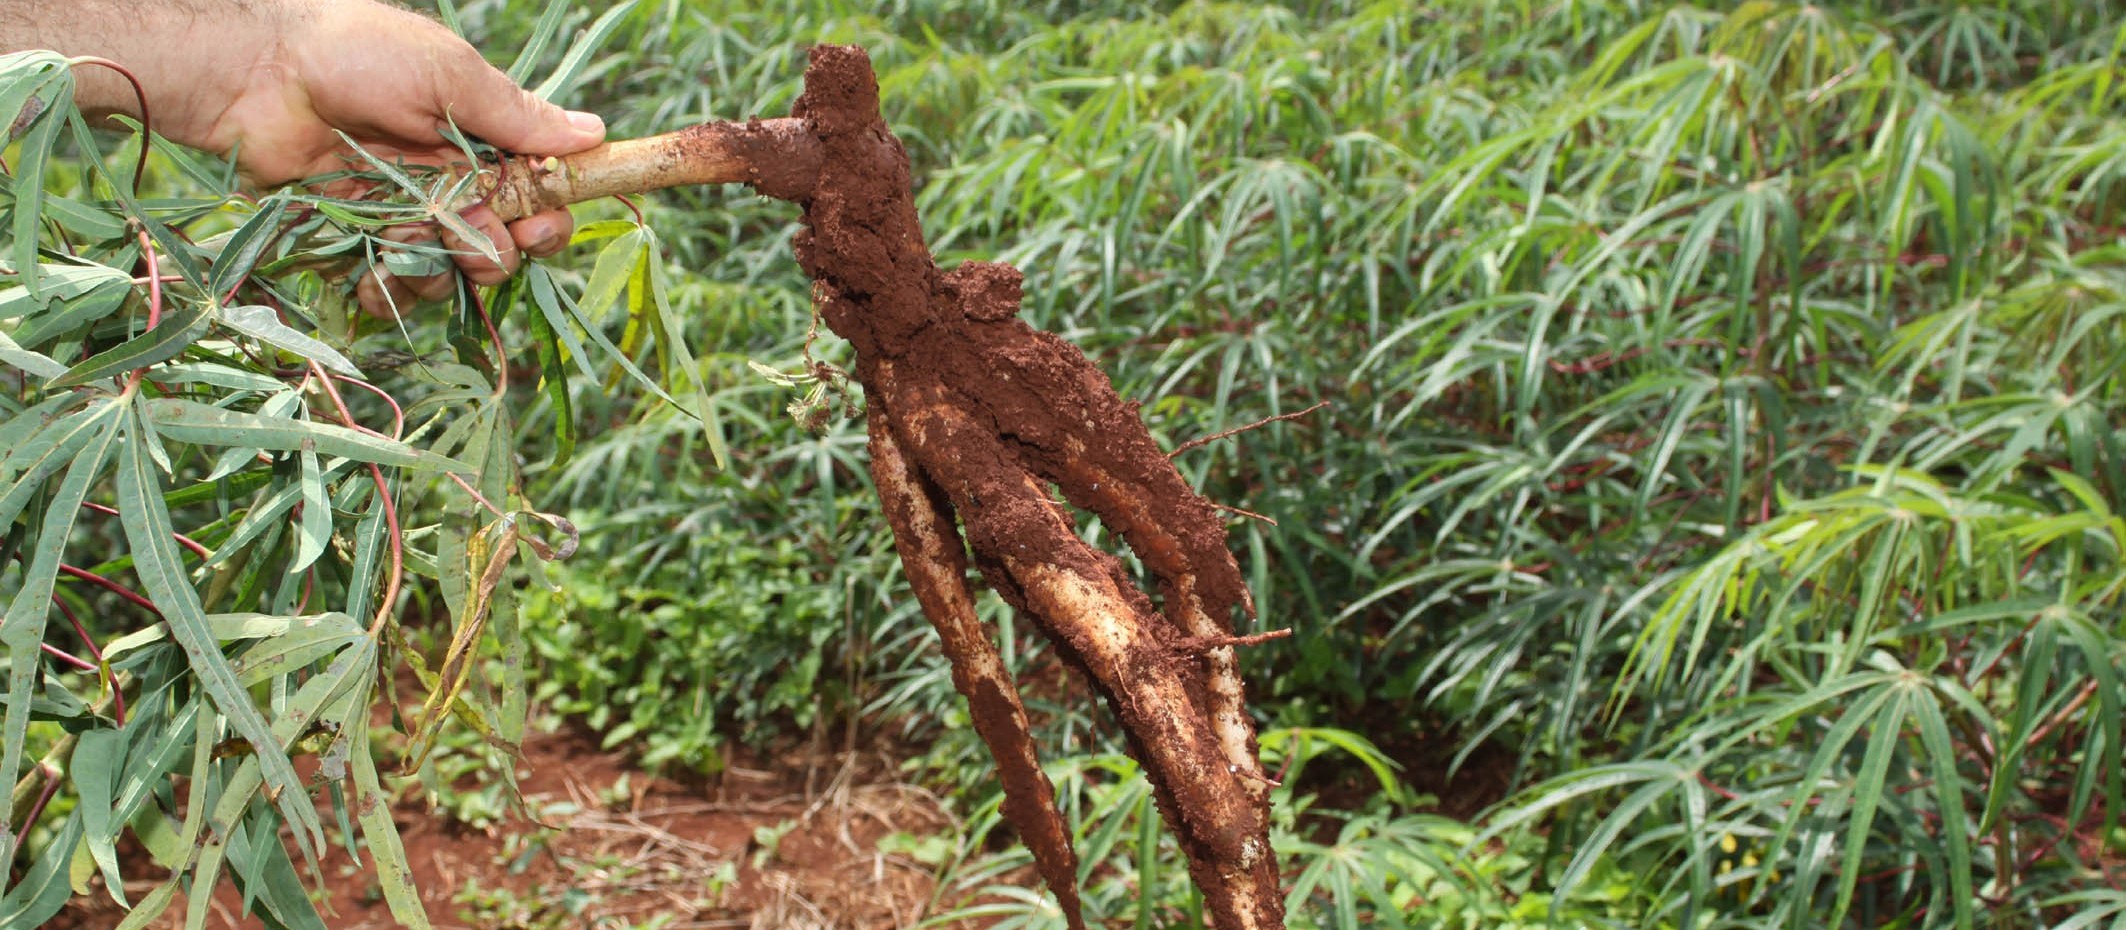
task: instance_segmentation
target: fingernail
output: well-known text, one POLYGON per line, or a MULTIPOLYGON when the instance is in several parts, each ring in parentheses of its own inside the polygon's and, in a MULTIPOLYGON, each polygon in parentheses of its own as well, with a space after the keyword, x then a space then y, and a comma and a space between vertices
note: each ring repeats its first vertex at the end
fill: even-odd
POLYGON ((567 116, 572 127, 587 134, 603 134, 605 130, 605 124, 601 117, 594 113, 582 111, 568 111, 567 116))

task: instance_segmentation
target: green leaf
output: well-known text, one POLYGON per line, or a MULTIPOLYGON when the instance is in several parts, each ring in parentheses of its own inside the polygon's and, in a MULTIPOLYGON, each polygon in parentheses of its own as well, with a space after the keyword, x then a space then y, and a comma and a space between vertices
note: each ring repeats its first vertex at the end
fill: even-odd
POLYGON ((121 520, 144 592, 157 604, 197 679, 238 734, 251 744, 267 787, 269 798, 279 807, 308 856, 323 845, 322 826, 283 747, 274 739, 272 730, 234 674, 211 631, 197 593, 184 570, 158 480, 144 449, 149 428, 144 415, 128 418, 128 447, 118 458, 117 485, 121 520))
POLYGON ((246 846, 239 851, 233 835, 229 860, 245 881, 244 888, 246 896, 256 895, 278 926, 290 930, 327 930, 284 846, 279 840, 276 824, 268 817, 254 815, 241 836, 246 846))
POLYGON ((214 314, 215 320, 225 327, 291 353, 307 360, 315 361, 327 368, 352 377, 364 377, 360 370, 342 354, 328 345, 282 323, 272 308, 259 305, 219 307, 214 314))
MULTIPOLYGON (((174 719, 183 720, 188 714, 194 736, 188 747, 192 750, 182 835, 171 835, 167 830, 143 831, 141 838, 159 863, 176 873, 144 898, 119 925, 118 930, 140 930, 159 917, 171 904, 175 890, 188 879, 187 872, 201 855, 200 838, 211 815, 208 790, 214 765, 214 750, 219 731, 218 716, 199 712, 201 702, 194 700, 174 719)), ((256 773, 256 762, 247 759, 245 765, 251 773, 256 773)), ((171 746, 186 746, 181 740, 169 740, 171 746)))
POLYGON ((563 343, 585 381, 595 383, 600 379, 590 366, 589 357, 577 337, 567 309, 563 305, 564 298, 544 266, 535 266, 522 273, 532 301, 541 314, 545 315, 549 330, 563 343))
MULTIPOLYGON (((61 558, 76 517, 88 491, 102 471, 118 430, 111 417, 123 404, 106 403, 89 439, 72 459, 65 476, 47 508, 18 589, 0 623, 0 645, 6 646, 8 670, 7 706, 4 719, 4 753, 0 753, 0 784, 13 785, 22 765, 32 700, 42 656, 38 646, 42 641, 61 558)), ((12 841, 12 832, 0 833, 12 841)), ((6 824, 8 832, 16 825, 6 824)))
POLYGON ((558 35, 565 17, 577 5, 567 0, 550 0, 506 73, 514 83, 520 86, 528 82, 531 69, 536 66, 548 47, 558 35))
POLYGON ((1940 812, 1942 840, 1947 849, 1951 905, 1957 926, 1967 929, 1975 925, 1972 903, 1976 896, 1972 884, 1972 854, 1967 826, 1966 791, 1958 769, 1959 750, 1950 733, 1947 719, 1933 693, 1915 685, 1912 689, 1913 716, 1927 756, 1927 764, 1934 782, 1928 790, 1935 799, 1934 809, 1940 812))
POLYGON ((59 912, 71 896, 68 868, 73 852, 83 833, 83 818, 78 811, 67 819, 43 854, 29 869, 20 883, 14 886, 0 902, 0 928, 38 928, 59 912))
POLYGON ((121 214, 71 198, 48 193, 44 204, 47 216, 57 220, 64 229, 90 241, 104 241, 118 238, 126 233, 127 227, 121 214))
POLYGON ((400 163, 383 159, 371 152, 346 133, 335 130, 341 141, 401 192, 420 198, 426 203, 427 195, 425 189, 404 171, 400 163))
POLYGON ((34 311, 12 334, 12 338, 23 347, 34 349, 103 319, 122 308, 134 292, 131 282, 122 280, 96 287, 79 296, 50 298, 41 311, 34 311))
POLYGON ((544 100, 552 101, 565 97, 572 92, 589 58, 611 35, 621 22, 636 7, 637 0, 627 0, 607 10, 572 45, 555 71, 533 91, 534 95, 544 100))
POLYGON ((326 479, 321 470, 316 452, 308 447, 297 452, 300 468, 298 482, 302 499, 302 508, 297 551, 287 570, 291 574, 297 574, 307 569, 326 549, 332 533, 332 510, 326 494, 326 479))
POLYGON ((59 416, 61 410, 78 402, 81 398, 71 395, 62 394, 48 396, 25 408, 17 409, 0 424, 0 448, 7 451, 0 455, 0 476, 10 475, 19 470, 12 463, 21 454, 23 445, 29 438, 42 432, 59 416))
MULTIPOLYGON (((254 446, 232 446, 224 449, 204 477, 204 481, 219 481, 232 476, 260 472, 252 468, 262 450, 254 446)), ((281 389, 269 394, 259 405, 255 413, 258 417, 273 421, 297 421, 304 407, 302 395, 291 389, 281 389)), ((230 409, 231 405, 225 403, 212 405, 220 409, 230 409)))
MULTIPOLYGON (((115 825, 134 823, 148 801, 176 768, 196 747, 185 737, 196 732, 202 701, 195 698, 186 701, 163 718, 153 715, 133 714, 122 731, 137 753, 116 777, 111 821, 115 825)), ((164 816, 159 810, 147 814, 160 824, 164 816)))
POLYGON ((606 336, 599 322, 584 314, 578 304, 563 293, 553 290, 549 280, 543 293, 540 287, 543 269, 535 268, 528 275, 534 275, 534 302, 549 315, 549 320, 558 334, 577 355, 579 363, 583 363, 580 345, 573 341, 571 320, 617 364, 639 384, 654 395, 692 417, 694 413, 669 395, 656 381, 650 378, 606 336))
POLYGON ((0 333, 0 363, 13 367, 33 376, 48 379, 63 375, 68 370, 66 366, 42 354, 23 348, 4 333, 0 333))
POLYGON ((369 745, 369 727, 353 727, 351 761, 357 798, 356 811, 381 889, 394 918, 411 930, 431 930, 426 910, 414 885, 412 872, 391 814, 390 794, 382 788, 369 745))
POLYGON ((0 290, 0 320, 19 318, 37 313, 54 302, 73 300, 96 290, 115 285, 128 291, 131 287, 130 277, 122 270, 99 264, 40 264, 37 269, 42 291, 34 294, 25 286, 17 285, 0 290))
POLYGON ((568 462, 575 448, 575 416, 569 390, 568 375, 558 337, 551 321, 545 313, 530 313, 525 316, 533 341, 533 346, 541 367, 541 387, 552 407, 556 432, 556 446, 552 466, 557 468, 568 462))
POLYGON ((1839 866, 1839 894, 1831 912, 1830 924, 1839 925, 1854 897, 1854 888, 1860 876, 1860 856, 1868 850, 1869 834, 1875 825, 1875 812, 1890 786, 1884 781, 1890 772, 1890 758, 1905 736, 1905 714, 1911 705, 1911 690, 1903 684, 1886 687, 1881 709, 1873 714, 1866 752, 1852 781, 1852 811, 1845 821, 1845 862, 1839 866))
POLYGON ((156 381, 161 384, 204 384, 235 390, 274 393, 286 390, 288 386, 272 376, 209 362, 188 362, 166 365, 156 373, 156 381))
POLYGON ((690 398, 693 402, 695 417, 702 422, 714 464, 719 469, 728 469, 730 456, 723 423, 694 357, 686 342, 682 318, 674 311, 670 301, 664 276, 655 260, 658 251, 654 234, 645 229, 646 244, 637 262, 631 300, 639 301, 646 292, 656 313, 657 334, 672 356, 666 373, 676 370, 693 388, 690 398))
POLYGON ((278 676, 293 674, 328 656, 334 655, 364 636, 364 631, 342 614, 327 615, 337 619, 338 623, 308 625, 286 635, 269 638, 248 649, 231 664, 241 681, 250 686, 278 676))
POLYGON ((74 366, 66 374, 47 383, 45 389, 52 390, 81 385, 144 368, 177 356, 207 331, 209 317, 203 305, 185 304, 167 312, 154 328, 129 341, 91 357, 74 366))
POLYGON ((645 228, 631 219, 611 219, 609 220, 598 220, 578 225, 570 239, 570 245, 579 245, 605 238, 617 237, 645 228))
MULTIPOLYGON (((195 868, 194 883, 211 885, 222 862, 227 861, 242 882, 247 900, 262 897, 283 925, 314 926, 315 912, 295 877, 276 825, 264 812, 253 808, 246 825, 227 831, 228 843, 208 842, 195 868), (288 889, 266 890, 273 882, 293 885, 293 896, 288 889), (283 861, 287 875, 277 877, 272 873, 284 867, 270 861, 277 858, 283 861)), ((302 737, 320 719, 349 717, 343 703, 366 704, 367 684, 376 674, 375 640, 362 635, 321 673, 306 680, 276 715, 271 736, 277 745, 289 744, 302 737)), ((254 756, 245 758, 214 809, 213 823, 234 825, 251 805, 259 784, 259 759, 254 756)), ((309 846, 303 847, 314 871, 317 864, 309 846)), ((193 915, 204 913, 195 905, 193 915)))
POLYGON ((380 567, 386 554, 388 523, 385 519, 387 500, 377 498, 372 494, 370 507, 356 524, 353 534, 353 557, 348 577, 355 580, 348 595, 346 609, 352 614, 365 617, 369 614, 380 567))
POLYGON ((121 731, 98 728, 79 733, 70 768, 71 779, 78 793, 78 808, 82 815, 87 847, 105 881, 106 890, 119 905, 129 904, 123 890, 124 880, 119 868, 115 842, 125 820, 114 817, 116 784, 124 768, 128 746, 121 731))
MULTIPOLYGON (((280 485, 254 504, 214 551, 203 567, 212 568, 226 564, 243 552, 264 534, 281 526, 283 517, 301 500, 302 488, 299 482, 280 485)), ((328 482, 353 466, 353 460, 338 460, 335 465, 327 470, 325 478, 328 482)))
POLYGON ((288 201, 277 197, 269 200, 228 238, 213 264, 207 286, 207 294, 210 300, 217 302, 227 300, 244 280, 249 277, 267 248, 280 239, 281 223, 288 209, 288 201))
POLYGON ((622 292, 630 282, 634 268, 648 247, 648 240, 643 230, 638 228, 615 238, 600 250, 590 277, 577 301, 577 315, 590 324, 603 324, 622 292))
POLYGON ((142 930, 166 912, 179 888, 179 879, 174 877, 159 884, 145 896, 140 904, 133 907, 114 930, 142 930))
POLYGON ((0 527, 12 524, 19 513, 40 490, 48 477, 75 460, 76 453, 93 439, 115 428, 118 405, 101 399, 83 409, 59 418, 16 447, 0 466, 0 476, 15 475, 11 482, 0 494, 0 527))
MULTIPOLYGON (((12 231, 14 239, 13 260, 23 286, 33 295, 42 295, 38 262, 46 170, 69 111, 63 105, 73 89, 71 73, 62 63, 55 67, 51 57, 38 61, 45 73, 29 81, 27 94, 9 93, 9 97, 20 100, 18 107, 35 100, 42 104, 42 112, 36 116, 13 154, 11 188, 14 201, 12 231)), ((3 118, 13 125, 17 107, 3 118)))
POLYGON ((32 98, 47 89, 55 79, 66 74, 70 68, 65 57, 50 50, 26 50, 0 54, 0 144, 10 144, 29 118, 33 118, 44 111, 44 107, 29 111, 32 98))
POLYGON ((269 418, 174 398, 160 398, 146 402, 146 412, 159 433, 179 442, 281 451, 309 450, 363 462, 464 473, 472 473, 468 465, 388 438, 328 424, 269 418))
MULTIPOLYGON (((340 640, 361 634, 361 627, 345 613, 332 612, 298 617, 278 617, 256 613, 206 614, 204 625, 217 642, 233 643, 251 640, 266 641, 247 648, 233 667, 255 671, 260 661, 315 642, 340 640)), ((105 649, 106 656, 114 661, 142 648, 169 640, 167 627, 157 624, 112 641, 105 649)))

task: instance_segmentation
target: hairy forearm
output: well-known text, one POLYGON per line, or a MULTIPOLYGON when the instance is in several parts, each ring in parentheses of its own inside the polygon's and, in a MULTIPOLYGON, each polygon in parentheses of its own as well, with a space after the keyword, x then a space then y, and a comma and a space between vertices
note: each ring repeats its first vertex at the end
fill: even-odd
MULTIPOLYGON (((304 15, 313 0, 0 0, 0 53, 44 48, 72 57, 102 58, 120 65, 139 79, 155 116, 182 118, 219 98, 292 18, 304 15)), ((76 103, 93 118, 118 113, 139 117, 141 109, 131 84, 113 70, 93 67, 76 69, 76 103)))

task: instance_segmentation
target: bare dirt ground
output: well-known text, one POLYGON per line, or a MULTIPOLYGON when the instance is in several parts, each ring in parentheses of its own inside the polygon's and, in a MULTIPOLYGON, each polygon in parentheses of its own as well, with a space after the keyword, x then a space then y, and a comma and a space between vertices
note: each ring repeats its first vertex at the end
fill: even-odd
MULTIPOLYGON (((717 778, 691 786, 635 771, 621 753, 601 751, 590 735, 568 732, 531 738, 525 748, 523 791, 527 808, 546 824, 511 815, 483 831, 449 819, 417 797, 399 804, 397 820, 429 916, 439 930, 525 930, 656 927, 662 930, 883 928, 912 926, 930 913, 935 869, 898 852, 911 840, 954 833, 955 824, 933 795, 894 779, 892 761, 876 753, 805 757, 800 752, 774 764, 740 758, 717 778)), ((397 927, 367 870, 353 864, 341 848, 324 860, 326 921, 335 930, 380 930, 397 927)), ((46 930, 99 930, 117 925, 124 913, 98 889, 70 904, 46 930)), ((235 893, 223 883, 207 926, 220 930, 263 928, 256 917, 239 918, 235 893)), ((127 867, 133 900, 153 887, 162 875, 127 867)), ((182 898, 159 927, 182 926, 182 898)))

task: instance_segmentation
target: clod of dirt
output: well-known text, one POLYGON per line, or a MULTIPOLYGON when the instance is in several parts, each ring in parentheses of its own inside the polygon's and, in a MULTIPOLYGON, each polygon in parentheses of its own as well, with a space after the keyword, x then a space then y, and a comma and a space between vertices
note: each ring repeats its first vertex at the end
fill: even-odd
POLYGON ((1216 510, 1189 488, 1103 373, 1071 344, 1018 320, 1021 274, 1008 265, 974 262, 941 274, 925 244, 914 207, 908 158, 880 116, 877 84, 866 53, 856 47, 814 48, 794 114, 819 137, 819 173, 811 190, 795 198, 805 209, 795 248, 828 326, 855 346, 870 416, 874 475, 913 587, 940 634, 981 733, 999 762, 1007 792, 1006 810, 1074 927, 1083 926, 1073 882, 1077 866, 1048 781, 1040 771, 1015 689, 974 613, 955 516, 982 574, 1015 608, 1031 618, 1102 695, 1121 720, 1167 820, 1178 836, 1215 924, 1227 930, 1283 926, 1282 894, 1267 832, 1267 788, 1242 694, 1229 619, 1235 607, 1253 609, 1216 510), (1069 514, 1048 496, 1051 485, 1120 534, 1158 581, 1162 608, 1155 609, 1118 558, 1083 543, 1069 514))

